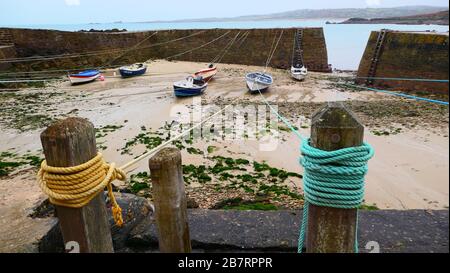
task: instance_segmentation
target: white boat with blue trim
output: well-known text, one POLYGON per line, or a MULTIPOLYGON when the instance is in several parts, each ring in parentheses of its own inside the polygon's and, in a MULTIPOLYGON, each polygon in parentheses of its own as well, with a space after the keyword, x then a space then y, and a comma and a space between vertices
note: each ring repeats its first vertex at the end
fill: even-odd
POLYGON ((246 78, 247 86, 250 92, 253 93, 263 92, 267 91, 269 87, 273 84, 273 78, 270 74, 258 72, 254 72, 246 75, 246 78))
POLYGON ((125 78, 133 77, 143 75, 146 73, 147 69, 147 64, 143 63, 137 63, 129 66, 125 66, 120 68, 119 71, 122 77, 125 78))
POLYGON ((73 73, 68 75, 70 81, 72 85, 80 84, 85 83, 92 82, 99 78, 101 76, 100 71, 96 70, 85 70, 87 71, 82 71, 78 73, 73 73))
POLYGON ((200 95, 204 93, 208 86, 208 83, 201 77, 194 77, 190 76, 185 79, 185 80, 178 82, 174 83, 174 88, 175 96, 180 97, 188 97, 200 95))

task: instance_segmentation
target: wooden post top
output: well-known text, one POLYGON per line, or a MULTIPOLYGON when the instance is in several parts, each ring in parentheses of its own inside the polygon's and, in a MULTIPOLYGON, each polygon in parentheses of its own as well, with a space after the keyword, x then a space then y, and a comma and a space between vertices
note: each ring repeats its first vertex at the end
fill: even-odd
POLYGON ((89 161, 97 155, 95 131, 94 125, 86 119, 80 118, 68 118, 66 119, 57 121, 48 127, 41 135, 41 141, 44 149, 44 153, 48 164, 54 167, 70 167, 79 165, 89 161))
POLYGON ((331 102, 315 113, 312 118, 311 139, 313 146, 326 151, 330 151, 363 145, 364 127, 357 117, 341 102, 331 102))
POLYGON ((149 160, 149 165, 150 169, 155 170, 161 169, 162 166, 166 164, 176 164, 174 165, 180 164, 181 166, 182 158, 181 153, 179 149, 175 148, 172 148, 168 147, 170 148, 165 148, 161 150, 154 156, 149 160))

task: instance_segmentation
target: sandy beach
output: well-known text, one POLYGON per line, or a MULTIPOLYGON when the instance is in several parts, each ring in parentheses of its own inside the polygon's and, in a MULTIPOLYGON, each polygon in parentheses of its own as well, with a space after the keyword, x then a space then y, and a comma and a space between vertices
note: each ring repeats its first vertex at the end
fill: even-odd
MULTIPOLYGON (((219 72, 201 98, 176 99, 171 84, 206 66, 200 63, 152 61, 146 76, 121 80, 113 70, 105 73, 106 81, 71 87, 67 81, 54 83, 42 90, 28 90, 3 94, 0 98, 0 144, 1 162, 28 162, 7 170, 0 178, 0 244, 6 249, 14 249, 24 241, 39 237, 50 223, 46 221, 27 217, 39 203, 45 199, 36 182, 37 160, 43 158, 39 136, 43 129, 54 120, 73 116, 87 118, 98 128, 97 139, 99 149, 108 161, 121 165, 150 149, 154 143, 144 141, 142 135, 153 136, 156 143, 167 136, 167 125, 179 123, 181 109, 199 106, 203 108, 224 106, 230 103, 240 107, 264 106, 261 96, 247 93, 244 78, 246 73, 264 69, 260 67, 218 64, 219 72)), ((269 69, 276 82, 264 96, 272 104, 308 137, 310 132, 308 121, 313 112, 329 101, 345 101, 347 106, 355 112, 365 126, 365 140, 375 148, 376 156, 370 162, 366 190, 365 204, 379 209, 449 209, 449 170, 448 107, 413 101, 374 92, 345 89, 338 77, 352 75, 348 73, 321 74, 312 72, 304 82, 297 82, 291 79, 288 71, 269 69)), ((180 141, 185 169, 187 193, 193 207, 208 208, 221 208, 221 202, 235 198, 254 200, 280 208, 301 208, 303 204, 301 181, 302 167, 298 164, 300 140, 279 121, 271 119, 279 129, 276 145, 267 151, 261 148, 262 141, 245 135, 235 140, 216 137, 180 141), (214 166, 226 163, 233 168, 228 172, 214 172, 214 166), (276 182, 272 181, 266 170, 287 174, 276 182), (263 190, 265 185, 278 187, 274 190, 263 190), (262 171, 257 171, 262 166, 268 166, 262 171)), ((133 191, 151 200, 151 184, 139 190, 140 183, 148 183, 148 160, 144 160, 132 170, 130 182, 116 184, 118 190, 133 191)), ((242 114, 234 107, 235 114, 242 114)))

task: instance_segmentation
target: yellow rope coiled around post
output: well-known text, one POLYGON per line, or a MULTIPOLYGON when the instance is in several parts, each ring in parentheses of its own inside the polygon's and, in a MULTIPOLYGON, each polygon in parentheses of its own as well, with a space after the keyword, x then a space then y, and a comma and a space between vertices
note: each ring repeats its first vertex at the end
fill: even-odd
POLYGON ((73 167, 54 167, 48 166, 46 161, 42 161, 41 168, 38 173, 38 178, 39 184, 44 193, 48 195, 52 204, 65 207, 74 208, 80 208, 86 206, 89 202, 106 188, 108 189, 108 193, 112 206, 113 217, 116 224, 119 227, 123 225, 122 211, 115 198, 112 189, 112 181, 116 180, 126 181, 126 174, 120 169, 115 167, 115 164, 107 164, 104 160, 102 154, 98 152, 98 155, 89 161, 81 165, 73 167))

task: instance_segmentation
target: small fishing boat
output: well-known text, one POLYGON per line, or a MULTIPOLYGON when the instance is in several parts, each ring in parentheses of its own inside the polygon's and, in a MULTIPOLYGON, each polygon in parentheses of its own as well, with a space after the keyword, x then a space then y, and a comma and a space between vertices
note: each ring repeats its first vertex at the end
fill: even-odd
POLYGON ((147 70, 147 65, 143 63, 137 63, 129 66, 125 66, 120 68, 119 71, 122 77, 126 78, 129 77, 139 76, 145 74, 147 70))
POLYGON ((247 86, 251 93, 255 93, 262 92, 266 91, 272 84, 273 83, 273 79, 271 75, 266 73, 254 72, 255 73, 250 73, 246 75, 246 78, 247 86))
POLYGON ((68 76, 70 81, 72 85, 77 84, 86 83, 94 81, 100 77, 100 71, 96 70, 87 70, 78 73, 70 74, 68 76))
POLYGON ((291 76, 295 79, 301 81, 305 80, 306 76, 308 75, 308 71, 306 67, 304 66, 298 67, 292 66, 291 69, 291 76))
POLYGON ((180 97, 187 97, 201 95, 206 89, 208 85, 208 83, 201 77, 195 77, 189 76, 189 77, 182 81, 174 83, 174 86, 175 96, 180 97))
POLYGON ((194 74, 195 77, 201 77, 207 82, 209 82, 217 73, 217 68, 214 64, 210 64, 208 68, 199 71, 194 74))

